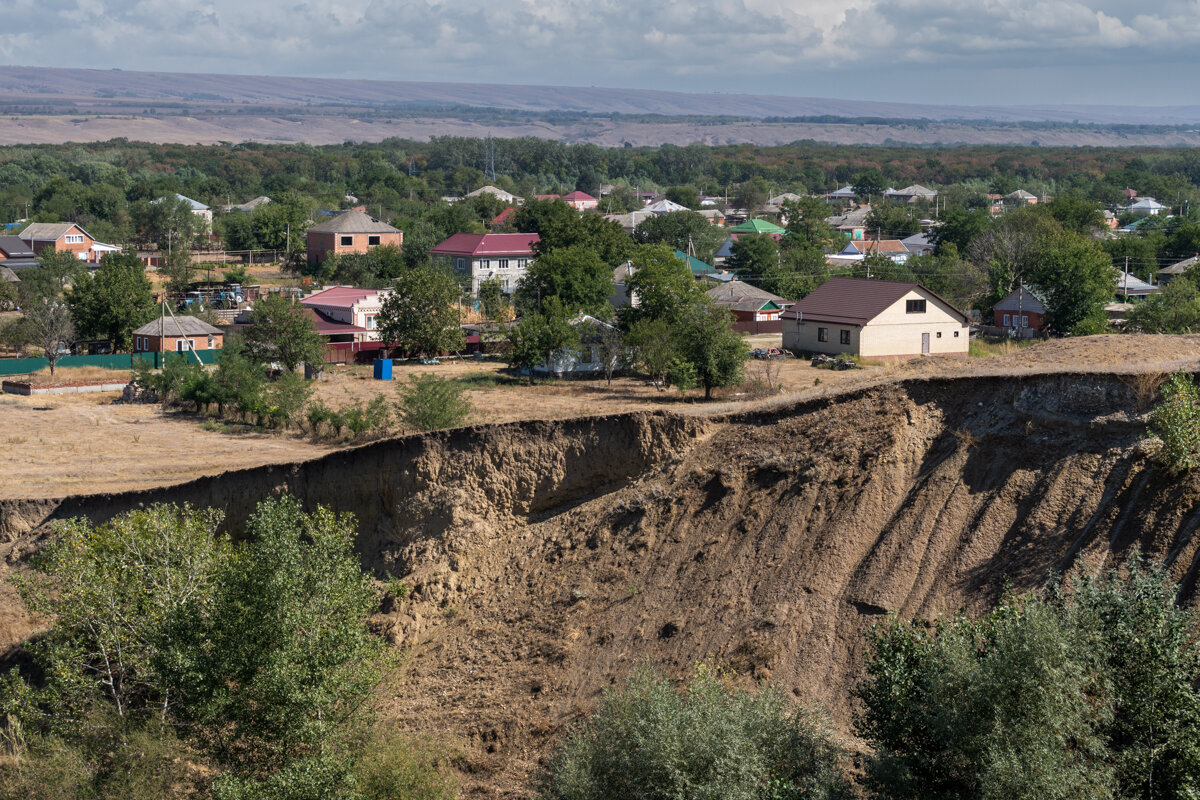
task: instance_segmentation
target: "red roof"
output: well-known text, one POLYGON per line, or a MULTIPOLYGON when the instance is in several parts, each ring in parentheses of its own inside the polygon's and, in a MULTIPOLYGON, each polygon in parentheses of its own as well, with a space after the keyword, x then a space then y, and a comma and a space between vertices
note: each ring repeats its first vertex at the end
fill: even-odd
POLYGON ((325 335, 366 332, 365 328, 336 320, 316 309, 305 309, 305 313, 314 322, 314 326, 318 334, 325 335))
POLYGON ((517 209, 511 206, 506 208, 501 212, 492 220, 491 225, 496 226, 502 225, 508 221, 515 213, 517 209))
POLYGON ((337 286, 319 291, 301 300, 301 304, 307 307, 319 305, 323 306, 349 309, 361 301, 378 294, 380 290, 364 289, 347 286, 337 286))
POLYGON ((461 233, 453 235, 443 242, 430 250, 430 255, 467 256, 534 256, 533 248, 540 240, 540 236, 535 233, 493 234, 472 234, 461 233))
POLYGON ((581 191, 577 190, 565 196, 562 199, 567 202, 580 201, 599 201, 594 197, 581 191))

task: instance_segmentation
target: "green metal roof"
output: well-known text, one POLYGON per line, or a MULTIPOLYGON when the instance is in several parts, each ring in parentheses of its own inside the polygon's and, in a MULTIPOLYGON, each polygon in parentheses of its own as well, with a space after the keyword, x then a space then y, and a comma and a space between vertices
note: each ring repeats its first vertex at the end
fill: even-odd
POLYGON ((679 250, 674 250, 676 257, 684 261, 693 275, 699 275, 714 272, 714 267, 702 261, 679 250))
POLYGON ((771 222, 759 219, 750 219, 730 229, 731 232, 742 233, 773 234, 771 233, 781 234, 786 233, 785 229, 771 222))

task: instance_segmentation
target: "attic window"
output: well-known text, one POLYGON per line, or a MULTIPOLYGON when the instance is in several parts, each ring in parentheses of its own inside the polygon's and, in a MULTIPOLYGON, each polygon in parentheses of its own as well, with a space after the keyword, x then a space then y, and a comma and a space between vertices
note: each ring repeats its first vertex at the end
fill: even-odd
POLYGON ((84 242, 84 236, 79 234, 75 234, 73 235, 68 235, 64 236, 64 242, 67 244, 79 244, 84 242))
POLYGON ((921 314, 926 313, 926 299, 921 299, 913 300, 911 299, 906 301, 906 313, 913 314, 921 314))

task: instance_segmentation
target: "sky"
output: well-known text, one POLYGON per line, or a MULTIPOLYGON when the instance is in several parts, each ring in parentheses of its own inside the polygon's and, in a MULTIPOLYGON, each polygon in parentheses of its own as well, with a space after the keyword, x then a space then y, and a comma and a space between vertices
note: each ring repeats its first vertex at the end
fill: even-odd
POLYGON ((1089 104, 1134 105, 1200 105, 1200 0, 1161 0, 1157 2, 1032 0, 453 0, 7 0, 0 32, 0 64, 341 78, 615 87, 700 92, 729 92, 966 105, 1089 104))

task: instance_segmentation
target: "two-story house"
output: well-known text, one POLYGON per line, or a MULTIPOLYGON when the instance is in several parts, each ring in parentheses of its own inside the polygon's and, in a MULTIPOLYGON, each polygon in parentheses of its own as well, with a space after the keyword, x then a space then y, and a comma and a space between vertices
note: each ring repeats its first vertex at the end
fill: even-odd
POLYGON ((300 300, 302 306, 316 313, 318 323, 328 323, 320 332, 327 336, 344 333, 353 334, 347 341, 380 341, 377 319, 384 299, 392 291, 388 289, 373 290, 346 286, 334 286, 316 292, 300 300))
POLYGON ((446 263, 459 275, 470 278, 472 294, 478 295, 479 283, 492 278, 499 278, 503 292, 510 293, 515 290, 520 279, 535 256, 535 248, 541 237, 535 233, 493 234, 474 234, 460 233, 454 235, 430 250, 430 255, 446 263))
POLYGON ((309 264, 318 264, 335 255, 361 254, 379 246, 392 245, 398 247, 403 246, 403 234, 399 229, 372 217, 360 210, 350 210, 332 219, 310 227, 306 233, 307 259, 309 264))
POLYGON ((67 222, 60 223, 32 223, 19 234, 19 238, 33 249, 35 255, 47 250, 58 252, 72 252, 79 260, 95 264, 107 253, 120 251, 119 247, 99 242, 78 225, 67 222))

